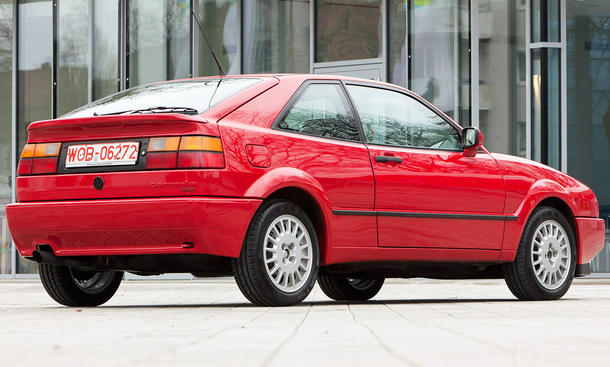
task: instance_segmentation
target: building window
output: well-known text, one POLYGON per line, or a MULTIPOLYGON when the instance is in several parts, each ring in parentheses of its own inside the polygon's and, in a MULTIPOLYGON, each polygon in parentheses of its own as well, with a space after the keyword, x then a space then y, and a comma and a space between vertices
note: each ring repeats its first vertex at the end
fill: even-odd
POLYGON ((119 1, 89 0, 64 0, 57 3, 57 81, 57 90, 56 115, 60 116, 87 103, 118 91, 118 33, 119 1))
POLYGON ((118 68, 119 62, 118 50, 119 46, 119 1, 93 0, 92 13, 91 18, 93 22, 91 41, 91 70, 92 78, 90 87, 91 89, 91 100, 96 100, 111 94, 117 92, 119 88, 119 72, 118 68))
POLYGON ((513 0, 480 0, 478 11, 479 33, 479 118, 480 128, 485 137, 485 147, 495 152, 526 156, 526 100, 525 7, 513 0))
MULTIPOLYGON (((199 11, 198 12, 198 19, 214 51, 223 70, 228 74, 240 74, 239 53, 239 0, 198 0, 199 11)), ((200 76, 219 75, 218 68, 210 52, 203 36, 199 33, 199 47, 198 70, 200 76)), ((199 28, 195 28, 193 32, 199 32, 199 28)))
POLYGON ((389 82, 408 88, 407 75, 407 66, 409 53, 407 39, 407 26, 408 4, 408 0, 389 0, 388 5, 389 9, 388 14, 389 27, 388 32, 389 43, 388 48, 388 76, 389 82))
POLYGON ((531 22, 531 42, 560 42, 560 0, 531 0, 532 13, 531 22))
POLYGON ((411 79, 410 83, 411 89, 432 103, 461 125, 466 126, 470 124, 470 26, 469 17, 470 9, 468 0, 435 0, 437 1, 416 2, 411 6, 410 25, 410 48, 412 52, 410 67, 411 79))
POLYGON ((310 31, 309 12, 310 4, 308 0, 287 0, 283 1, 269 0, 252 0, 244 3, 243 27, 244 43, 243 69, 245 73, 308 73, 310 69, 310 31))
POLYGON ((318 0, 316 4, 316 62, 322 62, 352 60, 375 58, 382 57, 382 0, 318 0))
POLYGON ((190 74, 190 0, 131 0, 129 4, 128 19, 128 66, 129 73, 127 86, 130 87, 151 82, 183 78, 188 78, 190 74))

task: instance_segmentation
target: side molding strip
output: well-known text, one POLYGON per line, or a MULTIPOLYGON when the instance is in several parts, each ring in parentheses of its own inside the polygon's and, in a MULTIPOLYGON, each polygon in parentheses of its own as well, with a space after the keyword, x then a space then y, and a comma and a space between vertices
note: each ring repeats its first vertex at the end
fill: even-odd
POLYGON ((442 213, 409 212, 378 211, 360 210, 333 210, 333 215, 363 216, 375 216, 404 217, 427 218, 461 219, 490 220, 502 220, 513 221, 518 219, 518 216, 492 215, 466 214, 442 213))

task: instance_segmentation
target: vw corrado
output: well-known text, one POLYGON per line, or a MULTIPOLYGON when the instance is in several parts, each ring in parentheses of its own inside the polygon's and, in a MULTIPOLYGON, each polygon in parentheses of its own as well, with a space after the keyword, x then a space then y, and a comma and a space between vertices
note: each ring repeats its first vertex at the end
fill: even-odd
POLYGON ((195 79, 157 83, 129 89, 84 106, 56 120, 33 122, 17 168, 17 203, 6 206, 10 230, 21 256, 37 262, 42 284, 54 300, 68 306, 96 306, 108 301, 116 291, 125 271, 141 275, 186 272, 199 276, 233 275, 245 298, 258 305, 290 305, 303 301, 317 281, 328 297, 338 300, 366 300, 376 295, 387 277, 474 278, 504 278, 513 294, 521 300, 559 299, 570 287, 573 277, 590 273, 589 263, 604 244, 604 226, 593 191, 570 176, 538 163, 485 150, 481 133, 475 127, 462 128, 429 103, 405 89, 384 83, 341 77, 310 75, 252 75, 195 79))

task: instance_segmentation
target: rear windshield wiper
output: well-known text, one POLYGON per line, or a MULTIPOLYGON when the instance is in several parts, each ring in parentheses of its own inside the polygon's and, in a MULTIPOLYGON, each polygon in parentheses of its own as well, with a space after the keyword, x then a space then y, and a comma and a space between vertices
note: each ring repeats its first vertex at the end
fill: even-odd
POLYGON ((149 114, 160 113, 178 113, 191 115, 195 115, 199 113, 198 110, 190 107, 174 107, 158 106, 147 108, 141 109, 137 109, 121 111, 99 114, 95 112, 92 114, 95 116, 120 115, 121 114, 144 114, 151 113, 149 114))

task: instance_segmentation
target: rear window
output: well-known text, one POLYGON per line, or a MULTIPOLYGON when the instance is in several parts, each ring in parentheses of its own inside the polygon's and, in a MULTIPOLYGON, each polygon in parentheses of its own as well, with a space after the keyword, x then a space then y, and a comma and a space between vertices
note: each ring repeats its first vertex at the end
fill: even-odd
POLYGON ((136 87, 119 92, 86 105, 70 112, 59 118, 65 118, 86 117, 110 114, 128 113, 133 111, 150 109, 156 107, 163 107, 169 109, 161 112, 173 112, 168 108, 187 108, 192 115, 195 109, 197 114, 202 113, 219 103, 236 94, 258 83, 261 79, 251 78, 217 78, 215 79, 188 80, 149 84, 136 87))

